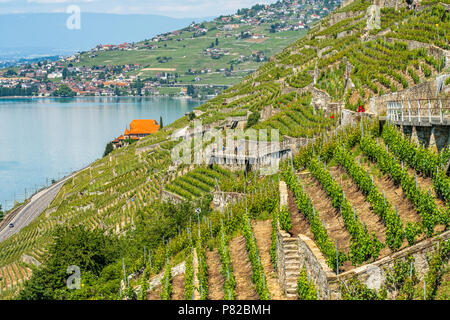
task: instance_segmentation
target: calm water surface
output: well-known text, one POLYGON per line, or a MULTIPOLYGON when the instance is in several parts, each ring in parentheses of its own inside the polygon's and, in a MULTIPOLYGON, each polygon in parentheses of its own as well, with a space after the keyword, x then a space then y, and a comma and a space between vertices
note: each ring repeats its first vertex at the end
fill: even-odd
POLYGON ((53 179, 57 179, 83 167, 101 157, 107 143, 123 133, 124 129, 134 119, 154 119, 158 121, 162 115, 164 125, 168 125, 201 103, 197 101, 165 98, 94 98, 60 99, 40 99, 0 100, 0 203, 5 207, 10 208, 15 198, 20 201, 24 199, 26 188, 27 196, 53 179))

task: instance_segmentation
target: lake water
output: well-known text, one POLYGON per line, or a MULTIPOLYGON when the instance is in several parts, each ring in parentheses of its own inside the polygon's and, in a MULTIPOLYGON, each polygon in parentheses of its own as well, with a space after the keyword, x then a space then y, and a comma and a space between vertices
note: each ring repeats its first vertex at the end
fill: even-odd
POLYGON ((188 112, 192 111, 201 102, 184 99, 161 98, 107 97, 94 97, 90 98, 62 99, 12 99, 0 100, 0 202, 4 208, 10 208, 15 200, 23 201, 26 192, 28 197, 38 188, 48 184, 53 179, 58 179, 76 170, 81 169, 102 156, 107 143, 122 134, 126 126, 134 119, 154 119, 158 121, 162 115, 164 125, 168 125, 188 112))

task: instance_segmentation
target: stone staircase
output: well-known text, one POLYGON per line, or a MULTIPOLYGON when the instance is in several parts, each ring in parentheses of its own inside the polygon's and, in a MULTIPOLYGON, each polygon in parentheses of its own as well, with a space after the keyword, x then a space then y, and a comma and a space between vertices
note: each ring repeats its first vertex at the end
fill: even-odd
POLYGON ((284 265, 285 277, 284 290, 287 297, 297 297, 297 282, 299 278, 301 267, 301 263, 298 248, 298 240, 295 238, 285 238, 283 247, 284 249, 284 265))

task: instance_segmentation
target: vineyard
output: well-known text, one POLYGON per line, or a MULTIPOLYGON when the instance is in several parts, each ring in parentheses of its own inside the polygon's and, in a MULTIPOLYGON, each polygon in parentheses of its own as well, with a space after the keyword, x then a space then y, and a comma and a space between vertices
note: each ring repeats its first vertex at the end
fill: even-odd
MULTIPOLYGON (((185 299, 287 299, 273 272, 278 267, 275 247, 277 225, 290 232, 300 226, 309 228, 315 242, 332 270, 343 272, 399 251, 423 239, 437 235, 448 228, 449 207, 442 195, 419 191, 420 187, 412 192, 407 188, 417 188, 414 183, 410 184, 400 182, 414 180, 417 174, 433 183, 431 178, 409 166, 386 149, 390 138, 405 139, 395 127, 387 125, 380 129, 376 121, 367 121, 358 126, 344 128, 336 132, 334 139, 321 139, 284 163, 281 175, 266 178, 249 176, 241 182, 245 185, 246 197, 237 203, 228 205, 223 212, 212 211, 209 215, 193 219, 186 232, 168 242, 183 242, 185 246, 177 246, 178 250, 184 250, 187 264, 184 294, 185 299), (278 179, 284 180, 292 192, 290 198, 298 210, 279 207, 278 179), (334 228, 335 220, 324 212, 329 209, 340 217, 349 236, 347 245, 340 241, 336 252, 335 239, 341 239, 334 228), (318 195, 314 188, 321 188, 326 196, 318 195), (393 184, 398 174, 401 179, 398 186, 393 184), (410 225, 414 225, 415 234, 411 235, 410 225), (295 215, 305 215, 300 221, 295 215), (401 173, 395 172, 397 165, 401 173), (419 197, 411 196, 419 193, 419 197), (399 201, 404 203, 398 207, 399 201)), ((302 269, 297 285, 297 299, 315 300, 318 296, 318 289, 307 275, 306 269, 302 269)), ((344 299, 356 299, 358 294, 353 287, 358 284, 352 281, 342 292, 344 299)), ((437 165, 440 169, 449 157, 446 149, 437 165)), ((163 293, 170 285, 170 280, 161 281, 163 293)), ((398 279, 391 279, 388 286, 401 286, 398 279)), ((373 298, 383 299, 382 293, 371 292, 373 298)), ((429 288, 439 293, 439 281, 429 288)), ((169 251, 174 260, 182 251, 169 251)), ((157 272, 166 270, 162 266, 151 271, 157 272)), ((421 298, 409 292, 411 300, 421 298)), ((417 274, 414 274, 414 285, 418 286, 417 274)), ((429 152, 431 157, 433 151, 426 149, 421 152, 429 152)), ((194 169, 191 173, 197 173, 201 169, 194 169)), ((449 253, 444 249, 442 256, 449 253)), ((432 278, 431 270, 427 277, 432 278)), ((153 296, 150 291, 148 298, 153 296)))
MULTIPOLYGON (((45 273, 53 258, 61 264, 65 256, 54 256, 56 239, 62 227, 84 227, 87 234, 100 230, 95 239, 106 239, 115 243, 113 258, 83 279, 84 289, 71 293, 59 284, 53 289, 64 299, 208 300, 279 299, 316 300, 327 295, 302 259, 288 254, 298 254, 299 248, 291 242, 280 257, 280 234, 287 234, 293 242, 301 236, 308 237, 317 249, 313 252, 324 262, 323 268, 335 277, 397 255, 420 244, 447 234, 450 221, 450 179, 445 167, 450 160, 449 145, 439 150, 418 145, 393 124, 380 122, 377 114, 355 117, 357 121, 344 125, 340 108, 354 110, 360 105, 367 105, 370 98, 415 87, 448 71, 449 13, 442 1, 424 1, 420 10, 412 10, 403 5, 398 8, 381 7, 381 29, 367 30, 366 11, 372 1, 356 0, 319 22, 303 37, 261 66, 257 71, 185 116, 152 135, 111 153, 69 179, 48 208, 25 228, 0 244, 0 298, 24 298, 36 288, 35 266, 45 273), (281 156, 280 171, 264 176, 261 171, 205 164, 194 165, 175 163, 172 152, 183 140, 192 151, 191 160, 216 141, 204 141, 200 147, 186 137, 171 138, 180 128, 192 135, 195 121, 201 121, 206 134, 216 128, 224 137, 232 117, 239 117, 240 127, 279 132, 281 141, 300 141, 293 152, 281 156), (284 272, 295 274, 295 296, 287 295, 284 272), (234 197, 217 207, 212 194, 228 193, 234 197), (284 267, 287 260, 295 266, 285 272, 284 267), (318 92, 328 99, 317 98, 318 92)), ((386 280, 379 290, 370 289, 355 278, 339 284, 340 299, 385 299, 389 298, 422 299, 448 299, 448 273, 449 241, 439 241, 438 246, 425 258, 428 269, 421 273, 412 256, 396 260, 386 274, 386 280), (421 295, 423 286, 428 294, 421 295)))

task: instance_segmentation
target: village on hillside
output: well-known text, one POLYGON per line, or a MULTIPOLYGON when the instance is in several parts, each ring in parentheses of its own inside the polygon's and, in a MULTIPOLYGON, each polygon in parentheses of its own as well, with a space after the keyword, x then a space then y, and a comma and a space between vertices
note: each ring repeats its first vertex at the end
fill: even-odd
POLYGON ((159 35, 138 43, 100 44, 87 52, 80 52, 56 61, 44 60, 27 63, 8 68, 0 69, 0 97, 21 96, 45 97, 56 96, 143 96, 158 95, 187 96, 206 99, 216 96, 224 89, 238 82, 244 77, 257 69, 259 64, 266 62, 276 51, 266 51, 280 49, 301 36, 297 33, 306 30, 313 24, 339 6, 340 1, 330 0, 284 0, 271 5, 256 5, 250 9, 240 9, 235 15, 221 16, 211 22, 194 23, 183 29, 159 35), (183 44, 174 50, 181 52, 183 48, 198 50, 198 57, 157 56, 155 60, 146 63, 153 53, 163 51, 175 43, 183 44), (241 41, 248 46, 245 52, 237 52, 230 41, 241 41), (179 69, 170 64, 180 65, 180 59, 191 59, 179 69), (285 43, 278 39, 284 39, 285 43))

